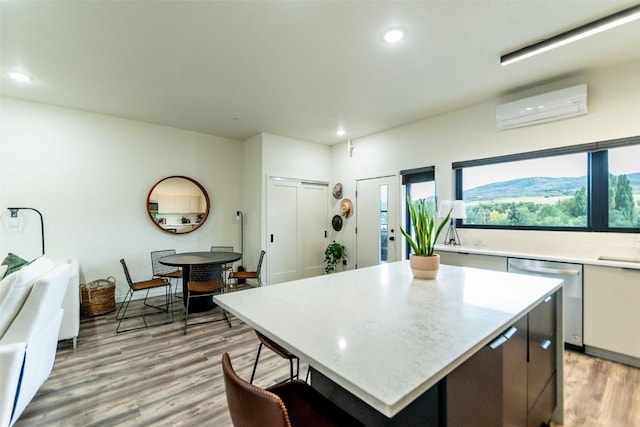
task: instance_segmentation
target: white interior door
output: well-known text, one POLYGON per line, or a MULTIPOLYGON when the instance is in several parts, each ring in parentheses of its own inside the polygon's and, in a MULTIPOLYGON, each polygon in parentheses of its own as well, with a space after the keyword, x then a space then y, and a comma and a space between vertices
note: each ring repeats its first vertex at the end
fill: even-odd
POLYGON ((324 274, 324 253, 327 243, 328 211, 328 186, 324 184, 309 183, 290 180, 269 179, 267 201, 267 210, 268 284, 274 284, 324 274))
POLYGON ((328 186, 314 184, 302 183, 299 195, 299 223, 300 273, 300 278, 312 277, 324 274, 324 251, 327 244, 328 210, 328 186))
POLYGON ((397 176, 387 176, 376 178, 357 180, 356 185, 356 222, 357 226, 356 241, 356 267, 361 268, 387 262, 397 261, 397 249, 398 239, 396 194, 397 190, 397 176))
POLYGON ((296 279, 298 275, 298 258, 299 254, 297 228, 298 230, 298 217, 297 212, 299 183, 295 182, 275 180, 269 180, 267 199, 267 252, 269 284, 279 283, 296 279))

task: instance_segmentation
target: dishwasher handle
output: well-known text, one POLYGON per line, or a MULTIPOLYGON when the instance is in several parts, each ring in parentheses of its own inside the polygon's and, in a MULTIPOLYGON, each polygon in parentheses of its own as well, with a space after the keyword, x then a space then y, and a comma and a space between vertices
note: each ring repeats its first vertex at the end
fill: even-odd
POLYGON ((512 271, 516 270, 526 272, 549 274, 571 276, 576 276, 580 275, 580 271, 576 269, 568 269, 552 268, 537 266, 528 266, 520 264, 510 263, 508 268, 512 271))

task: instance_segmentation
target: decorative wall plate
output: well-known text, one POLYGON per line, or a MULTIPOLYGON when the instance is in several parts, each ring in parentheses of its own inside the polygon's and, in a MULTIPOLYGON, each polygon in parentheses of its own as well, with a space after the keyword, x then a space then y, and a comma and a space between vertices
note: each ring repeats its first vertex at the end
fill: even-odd
POLYGON ((342 217, 338 215, 334 215, 332 219, 332 226, 335 231, 340 231, 342 228, 343 223, 342 218, 342 217))
POLYGON ((342 183, 337 183, 333 188, 333 192, 332 190, 333 196, 334 198, 339 200, 342 196, 343 188, 342 183))

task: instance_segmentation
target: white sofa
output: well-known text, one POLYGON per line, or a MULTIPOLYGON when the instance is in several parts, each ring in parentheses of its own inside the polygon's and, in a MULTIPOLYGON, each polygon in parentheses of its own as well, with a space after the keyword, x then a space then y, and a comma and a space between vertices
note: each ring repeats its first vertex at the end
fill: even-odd
POLYGON ((66 263, 56 265, 46 257, 42 257, 0 281, 0 427, 12 426, 17 420, 51 372, 55 358, 59 333, 63 315, 62 303, 68 287, 73 265, 66 263))
POLYGON ((64 259, 56 261, 57 265, 66 263, 71 265, 71 272, 67 289, 64 298, 62 307, 64 311, 58 339, 60 341, 69 339, 73 340, 73 349, 77 349, 77 338, 79 333, 80 321, 80 300, 79 277, 79 262, 77 258, 71 259, 64 259))

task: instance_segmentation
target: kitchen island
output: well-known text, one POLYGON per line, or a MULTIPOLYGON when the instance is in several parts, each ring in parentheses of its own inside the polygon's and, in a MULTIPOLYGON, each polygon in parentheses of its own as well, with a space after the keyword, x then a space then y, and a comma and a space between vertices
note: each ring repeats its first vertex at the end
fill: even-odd
MULTIPOLYGON (((368 425, 408 425, 406 420, 411 419, 422 425, 446 425, 446 379, 450 374, 517 323, 527 325, 528 314, 562 290, 561 280, 442 265, 436 280, 417 280, 412 277, 408 261, 392 263, 221 295, 214 298, 218 304, 266 336, 298 356, 312 367, 312 385, 361 418, 368 425), (418 415, 405 415, 423 404, 431 409, 419 408, 418 415)), ((555 304, 553 311, 553 358, 555 378, 553 387, 554 421, 562 424, 562 325, 561 304, 555 304)))

